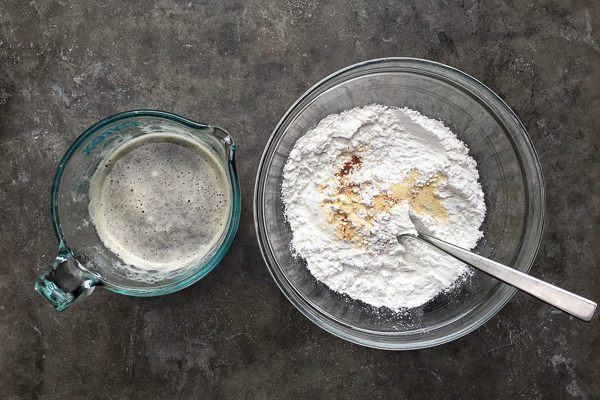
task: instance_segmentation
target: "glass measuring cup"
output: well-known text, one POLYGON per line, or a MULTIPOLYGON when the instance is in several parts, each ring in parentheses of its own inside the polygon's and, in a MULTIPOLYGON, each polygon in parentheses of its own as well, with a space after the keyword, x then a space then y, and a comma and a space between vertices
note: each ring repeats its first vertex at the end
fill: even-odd
POLYGON ((117 114, 99 122, 85 131, 69 148, 60 163, 53 182, 51 198, 51 209, 53 226, 59 243, 59 253, 55 260, 36 282, 35 289, 59 311, 78 303, 92 293, 96 286, 101 286, 118 293, 135 296, 156 296, 178 291, 196 282, 210 272, 221 260, 231 245, 238 225, 240 213, 240 189, 234 161, 235 145, 232 137, 221 128, 196 122, 167 112, 147 110, 138 110, 117 114), (101 161, 108 155, 131 140, 148 134, 173 132, 193 140, 207 150, 217 159, 224 171, 230 186, 230 210, 226 228, 208 252, 184 267, 166 273, 127 265, 103 244, 91 220, 89 212, 89 196, 90 182, 101 161))

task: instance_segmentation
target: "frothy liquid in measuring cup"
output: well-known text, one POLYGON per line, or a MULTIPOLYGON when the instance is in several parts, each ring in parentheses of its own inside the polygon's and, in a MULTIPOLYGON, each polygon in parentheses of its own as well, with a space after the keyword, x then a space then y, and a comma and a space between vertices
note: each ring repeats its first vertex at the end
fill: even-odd
POLYGON ((167 271, 189 266, 207 254, 219 240, 227 228, 232 205, 231 190, 227 176, 221 164, 207 148, 191 139, 177 134, 158 133, 148 134, 132 140, 104 159, 93 176, 90 187, 90 216, 100 238, 106 247, 126 263, 140 268, 167 271))

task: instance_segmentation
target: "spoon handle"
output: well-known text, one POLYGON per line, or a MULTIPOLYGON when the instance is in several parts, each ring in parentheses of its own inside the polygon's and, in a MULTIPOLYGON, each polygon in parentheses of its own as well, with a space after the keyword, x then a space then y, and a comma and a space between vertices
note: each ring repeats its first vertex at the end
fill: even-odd
POLYGON ((597 304, 592 301, 557 287, 509 267, 478 255, 456 246, 430 236, 419 233, 418 236, 411 236, 428 243, 468 264, 473 266, 500 280, 536 297, 545 302, 587 322, 593 317, 597 304))

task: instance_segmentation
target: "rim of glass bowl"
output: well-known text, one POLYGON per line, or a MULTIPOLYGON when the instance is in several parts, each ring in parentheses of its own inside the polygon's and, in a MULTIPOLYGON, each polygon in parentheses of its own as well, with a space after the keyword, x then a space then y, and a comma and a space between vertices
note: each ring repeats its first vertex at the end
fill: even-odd
MULTIPOLYGON (((517 136, 508 138, 514 143, 519 142, 519 152, 521 167, 525 157, 528 170, 537 182, 537 193, 526 192, 527 199, 537 197, 539 208, 525 225, 532 244, 532 251, 522 260, 525 267, 522 271, 526 273, 531 269, 538 251, 542 236, 545 217, 545 189, 540 163, 530 138, 519 119, 503 100, 485 85, 467 74, 450 66, 427 60, 411 58, 381 58, 355 64, 333 73, 316 84, 304 93, 286 112, 277 125, 267 143, 259 164, 255 186, 254 207, 254 218, 257 237, 263 258, 274 280, 287 299, 305 316, 320 327, 341 338, 357 344, 380 349, 399 350, 406 350, 430 347, 456 340, 481 326, 496 314, 516 293, 516 289, 512 287, 484 314, 476 320, 451 334, 437 338, 428 339, 424 336, 430 330, 426 329, 411 331, 423 334, 421 341, 396 343, 373 340, 375 338, 388 338, 396 336, 403 336, 402 332, 388 332, 384 333, 354 327, 320 309, 291 283, 283 272, 276 259, 266 231, 264 204, 265 179, 268 174, 274 154, 289 125, 309 105, 323 93, 339 84, 351 79, 382 72, 412 72, 442 80, 465 91, 485 105, 497 120, 510 123, 517 136)), ((467 313, 454 319, 464 318, 486 302, 476 305, 467 313)))

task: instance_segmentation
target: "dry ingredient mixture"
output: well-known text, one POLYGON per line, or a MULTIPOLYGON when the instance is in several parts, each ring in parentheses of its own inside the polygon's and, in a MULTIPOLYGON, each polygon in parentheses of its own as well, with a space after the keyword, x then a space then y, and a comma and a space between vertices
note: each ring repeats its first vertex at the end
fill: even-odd
POLYGON ((440 293, 449 289, 469 275, 470 269, 461 262, 427 245, 409 237, 397 237, 405 233, 416 234, 415 223, 423 232, 471 250, 482 236, 480 229, 485 213, 484 198, 475 161, 468 155, 468 148, 443 123, 426 117, 410 109, 394 109, 379 105, 372 105, 328 116, 296 142, 284 168, 282 192, 286 218, 293 232, 292 251, 305 259, 312 275, 333 290, 377 307, 384 306, 394 310, 417 307, 426 303, 440 293))

